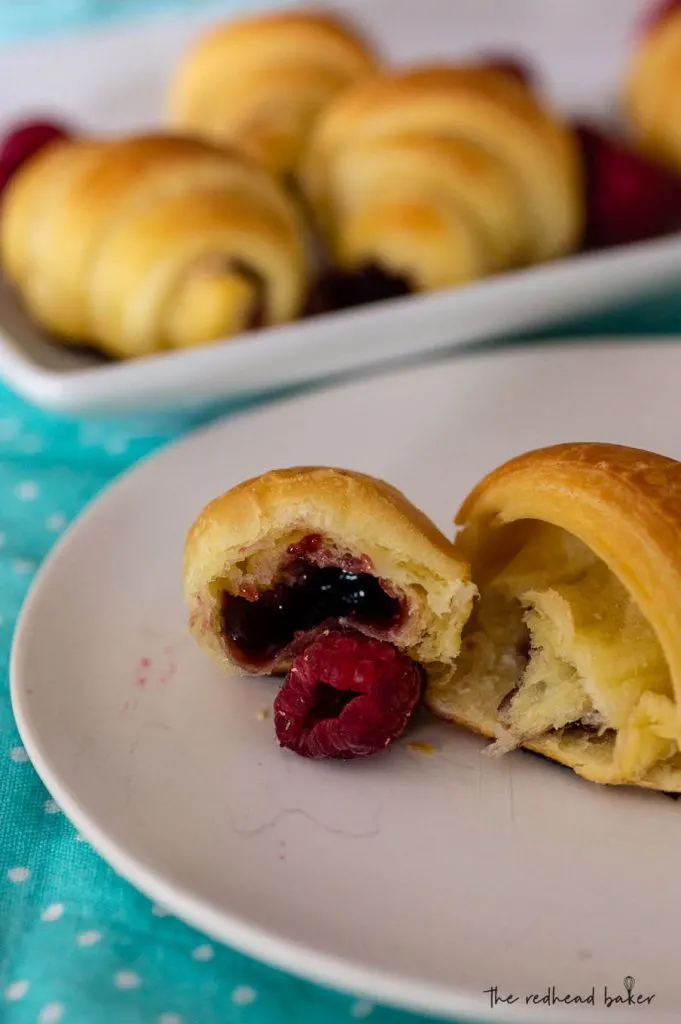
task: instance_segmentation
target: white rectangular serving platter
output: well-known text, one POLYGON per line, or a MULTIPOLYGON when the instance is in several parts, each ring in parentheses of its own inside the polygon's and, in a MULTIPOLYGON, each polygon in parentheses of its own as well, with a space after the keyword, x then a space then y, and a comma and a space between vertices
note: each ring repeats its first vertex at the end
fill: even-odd
MULTIPOLYGON (((438 293, 404 298, 262 331, 197 350, 160 355, 126 363, 105 363, 55 345, 28 320, 8 287, 0 277, 0 373, 21 394, 44 408, 73 413, 116 413, 195 405, 255 394, 530 329, 573 315, 588 313, 681 279, 681 234, 597 254, 585 254, 438 293)), ((644 0, 401 0, 347 0, 332 6, 347 11, 377 39, 387 59, 398 62, 471 56, 477 52, 507 50, 526 55, 540 73, 546 93, 562 110, 612 121, 617 114, 617 94, 644 0)), ((208 23, 235 12, 266 5, 233 0, 225 5, 208 4, 201 15, 146 18, 129 23, 0 49, 0 130, 22 116, 60 114, 88 131, 120 131, 158 127, 163 115, 163 98, 173 66, 187 45, 208 23)))

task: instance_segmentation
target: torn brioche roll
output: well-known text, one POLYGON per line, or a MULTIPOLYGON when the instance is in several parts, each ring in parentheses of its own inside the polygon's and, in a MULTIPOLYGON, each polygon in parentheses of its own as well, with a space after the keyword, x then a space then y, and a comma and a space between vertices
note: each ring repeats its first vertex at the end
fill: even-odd
POLYGON ((573 443, 532 452, 508 462, 487 476, 464 502, 455 521, 461 529, 455 547, 468 562, 481 595, 464 633, 462 652, 454 674, 433 680, 425 699, 437 714, 494 740, 493 752, 503 753, 522 746, 568 766, 585 779, 604 784, 629 784, 667 791, 681 792, 681 463, 660 455, 610 444, 573 443))
POLYGON ((257 674, 285 673, 302 648, 324 629, 350 629, 391 643, 421 664, 429 678, 450 671, 459 652, 462 629, 470 614, 475 593, 466 562, 457 555, 452 544, 425 515, 389 484, 358 472, 322 467, 304 467, 271 471, 237 486, 208 504, 190 529, 185 548, 184 591, 190 615, 190 629, 200 644, 227 671, 257 674))

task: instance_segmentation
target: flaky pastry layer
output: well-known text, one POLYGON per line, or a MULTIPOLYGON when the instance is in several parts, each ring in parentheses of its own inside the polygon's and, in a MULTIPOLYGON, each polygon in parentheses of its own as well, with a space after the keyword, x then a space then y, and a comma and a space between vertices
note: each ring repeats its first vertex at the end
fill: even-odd
POLYGON ((521 745, 561 762, 592 782, 630 784, 672 791, 681 791, 681 643, 678 638, 681 613, 681 463, 659 455, 609 444, 564 444, 522 456, 493 471, 465 501, 456 519, 462 529, 455 546, 471 565, 473 578, 480 589, 480 602, 464 636, 463 653, 455 675, 430 687, 428 702, 438 714, 494 739, 500 752, 521 745))

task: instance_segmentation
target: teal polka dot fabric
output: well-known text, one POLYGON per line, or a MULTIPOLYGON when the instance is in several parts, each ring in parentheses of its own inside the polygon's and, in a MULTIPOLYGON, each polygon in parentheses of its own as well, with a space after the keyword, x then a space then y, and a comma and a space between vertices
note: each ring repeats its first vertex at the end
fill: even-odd
POLYGON ((64 1022, 70 1024, 256 1024, 373 1021, 394 1024, 415 1018, 324 990, 279 973, 211 941, 171 916, 117 877, 81 837, 40 782, 22 745, 11 713, 8 682, 10 641, 16 617, 37 567, 55 541, 88 501, 124 469, 209 416, 156 418, 121 422, 71 421, 41 414, 0 386, 0 1020, 5 1024, 64 1022))
MULTIPOLYGON (((282 974, 207 939, 155 905, 115 875, 81 837, 40 782, 22 745, 11 712, 8 677, 11 637, 19 610, 37 567, 58 538, 89 501, 127 467, 218 414, 237 413, 236 405, 181 418, 175 415, 122 421, 66 420, 38 412, 0 385, 0 1021, 4 1024, 63 1022, 67 1024, 342 1024, 365 1019, 375 1024, 417 1024, 417 1017, 337 994, 282 974)), ((649 331, 653 316, 639 307, 600 321, 603 327, 622 330, 622 321, 649 331)), ((572 328, 574 334, 590 333, 599 323, 592 321, 572 328)))

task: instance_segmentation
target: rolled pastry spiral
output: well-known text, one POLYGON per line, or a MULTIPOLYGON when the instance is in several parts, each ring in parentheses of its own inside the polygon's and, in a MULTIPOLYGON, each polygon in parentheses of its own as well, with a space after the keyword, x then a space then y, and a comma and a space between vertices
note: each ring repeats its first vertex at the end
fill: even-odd
POLYGON ((336 261, 348 270, 368 261, 407 275, 418 291, 462 283, 510 267, 546 260, 568 253, 580 242, 582 227, 581 161, 574 136, 521 82, 507 71, 472 66, 468 67, 424 67, 385 73, 352 87, 330 104, 319 118, 306 151, 301 178, 310 205, 314 209, 336 261))
POLYGON ((666 12, 660 20, 648 28, 637 44, 625 84, 623 99, 624 110, 640 145, 649 153, 681 171, 681 7, 666 12))
POLYGON ((273 173, 284 175, 295 172, 301 148, 314 121, 331 98, 354 82, 374 71, 378 62, 369 45, 358 34, 335 17, 315 11, 289 11, 246 17, 213 30, 190 50, 174 77, 169 98, 169 119, 173 126, 218 141, 235 145, 273 173))
POLYGON ((197 140, 162 135, 116 140, 81 140, 55 143, 30 160, 12 182, 4 200, 0 231, 0 255, 3 268, 36 322, 63 340, 94 345, 113 357, 127 358, 193 346, 238 334, 249 327, 281 323, 295 318, 305 297, 308 275, 304 230, 292 201, 271 177, 239 156, 197 140))

